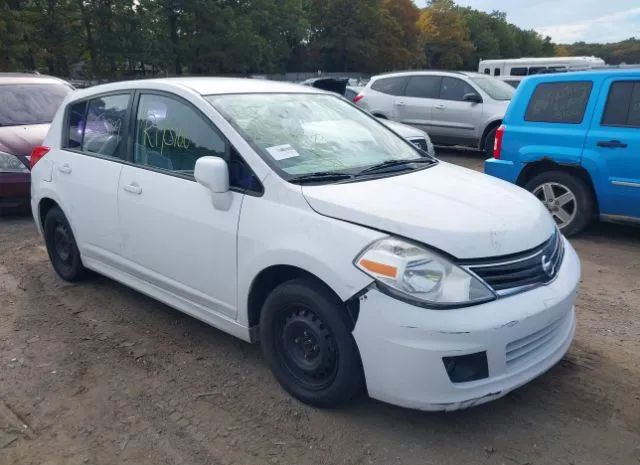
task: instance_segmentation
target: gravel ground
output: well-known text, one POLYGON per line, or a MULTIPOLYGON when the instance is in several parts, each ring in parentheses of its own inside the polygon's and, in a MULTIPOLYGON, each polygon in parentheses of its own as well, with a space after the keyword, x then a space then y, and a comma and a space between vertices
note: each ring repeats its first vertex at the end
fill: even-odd
MULTIPOLYGON (((0 217, 0 464, 72 465, 77 464, 256 464, 438 464, 614 464, 640 464, 640 229, 599 224, 572 241, 583 262, 583 281, 578 301, 578 326, 575 342, 562 362, 540 378, 494 403, 454 413, 423 413, 385 405, 363 396, 341 410, 316 410, 291 399, 274 381, 258 349, 98 275, 77 286, 62 282, 51 269, 42 243, 29 216, 0 217)), ((474 152, 445 152, 442 159, 481 170, 481 157, 474 152)), ((488 199, 499 208, 500 199, 488 199)))

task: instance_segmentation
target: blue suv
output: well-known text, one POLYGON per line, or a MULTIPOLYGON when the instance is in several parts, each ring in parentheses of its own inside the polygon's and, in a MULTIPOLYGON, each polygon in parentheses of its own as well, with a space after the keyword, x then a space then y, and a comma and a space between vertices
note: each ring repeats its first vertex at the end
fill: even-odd
POLYGON ((493 158, 485 162, 486 173, 526 188, 544 203, 565 235, 577 234, 595 218, 607 221, 640 223, 640 69, 631 70, 608 70, 534 76, 523 80, 509 106, 501 126, 496 133, 493 158))

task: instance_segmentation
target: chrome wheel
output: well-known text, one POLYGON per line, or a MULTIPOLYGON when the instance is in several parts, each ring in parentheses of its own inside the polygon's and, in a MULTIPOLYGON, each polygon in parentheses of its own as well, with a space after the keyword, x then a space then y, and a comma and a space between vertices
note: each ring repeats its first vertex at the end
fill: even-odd
POLYGON ((542 202, 549 211, 560 229, 564 228, 573 222, 576 216, 578 208, 576 196, 569 188, 562 184, 553 182, 549 182, 540 185, 533 190, 533 194, 542 202))

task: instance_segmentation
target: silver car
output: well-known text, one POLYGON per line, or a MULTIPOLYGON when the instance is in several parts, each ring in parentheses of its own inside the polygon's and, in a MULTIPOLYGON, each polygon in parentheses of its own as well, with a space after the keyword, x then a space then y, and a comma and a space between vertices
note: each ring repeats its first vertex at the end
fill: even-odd
POLYGON ((434 143, 441 145, 458 145, 474 147, 488 153, 492 152, 495 133, 500 124, 515 90, 503 81, 479 73, 465 72, 415 71, 374 76, 356 98, 354 102, 374 115, 414 126, 428 133, 434 143))

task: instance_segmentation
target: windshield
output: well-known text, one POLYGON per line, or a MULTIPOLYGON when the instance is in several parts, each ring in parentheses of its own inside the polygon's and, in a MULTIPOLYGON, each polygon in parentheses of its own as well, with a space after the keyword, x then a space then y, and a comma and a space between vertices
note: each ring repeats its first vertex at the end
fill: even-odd
POLYGON ((319 94, 233 94, 206 97, 210 102, 243 136, 261 155, 270 165, 275 167, 286 179, 314 173, 355 173, 364 168, 392 160, 410 160, 424 158, 421 154, 409 144, 373 118, 368 116, 339 97, 319 94))
POLYGON ((28 125, 50 123, 66 95, 71 92, 71 88, 62 84, 9 84, 0 86, 0 126, 28 125))
POLYGON ((501 80, 489 77, 471 77, 471 80, 477 85, 494 100, 502 100, 506 101, 511 100, 515 91, 513 87, 501 80))

